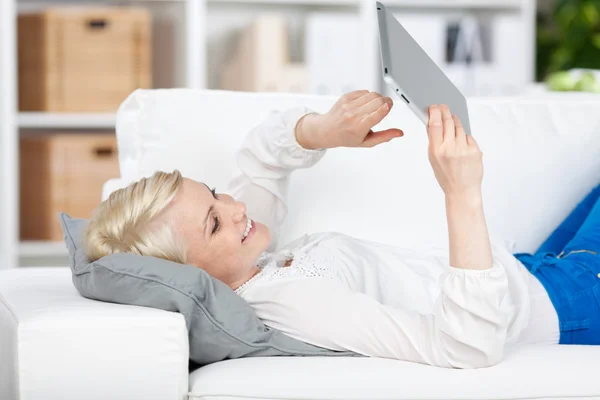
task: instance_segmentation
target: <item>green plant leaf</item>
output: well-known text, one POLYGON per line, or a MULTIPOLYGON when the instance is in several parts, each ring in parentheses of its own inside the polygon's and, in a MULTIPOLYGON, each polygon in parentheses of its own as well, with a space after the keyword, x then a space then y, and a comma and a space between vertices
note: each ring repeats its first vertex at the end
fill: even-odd
POLYGON ((551 58, 552 63, 554 67, 553 70, 558 70, 565 69, 565 65, 572 59, 572 52, 569 48, 563 47, 559 47, 553 54, 551 58))
POLYGON ((582 10, 583 10, 583 14, 586 16, 587 20, 591 26, 595 26, 599 23, 600 19, 600 14, 597 8, 597 6, 591 3, 586 3, 585 5, 584 3, 582 10))
POLYGON ((545 14, 541 11, 537 18, 536 40, 537 44, 536 64, 536 75, 538 79, 543 79, 550 73, 568 70, 572 68, 579 68, 600 69, 600 0, 554 0, 554 6, 551 13, 545 14))
POLYGON ((560 71, 551 74, 548 76, 545 82, 548 88, 553 91, 570 91, 574 89, 577 82, 574 78, 569 72, 565 71, 560 71))
POLYGON ((560 12, 555 13, 555 20, 563 31, 568 31, 572 24, 578 13, 577 5, 571 2, 565 4, 560 8, 560 12))

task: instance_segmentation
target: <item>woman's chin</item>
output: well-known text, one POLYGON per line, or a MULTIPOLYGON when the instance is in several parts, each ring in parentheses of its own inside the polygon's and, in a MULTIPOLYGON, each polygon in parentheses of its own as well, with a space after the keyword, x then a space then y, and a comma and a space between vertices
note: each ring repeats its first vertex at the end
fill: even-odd
POLYGON ((270 235, 270 231, 267 226, 260 223, 255 223, 256 229, 255 235, 250 239, 253 239, 255 243, 252 243, 260 249, 260 253, 266 251, 269 246, 271 238, 270 235))
POLYGON ((263 235, 267 244, 267 248, 271 240, 271 236, 269 228, 265 225, 260 224, 262 225, 262 229, 263 235))

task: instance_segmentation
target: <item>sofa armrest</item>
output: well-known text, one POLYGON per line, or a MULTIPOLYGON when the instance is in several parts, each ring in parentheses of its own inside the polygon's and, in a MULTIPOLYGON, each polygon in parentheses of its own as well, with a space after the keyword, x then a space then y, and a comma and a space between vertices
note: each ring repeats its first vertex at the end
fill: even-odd
POLYGON ((72 285, 70 268, 23 268, 0 271, 0 399, 7 400, 25 399, 30 400, 132 399, 181 400, 186 398, 188 390, 188 367, 189 349, 186 325, 182 315, 155 309, 106 303, 83 298, 72 285))

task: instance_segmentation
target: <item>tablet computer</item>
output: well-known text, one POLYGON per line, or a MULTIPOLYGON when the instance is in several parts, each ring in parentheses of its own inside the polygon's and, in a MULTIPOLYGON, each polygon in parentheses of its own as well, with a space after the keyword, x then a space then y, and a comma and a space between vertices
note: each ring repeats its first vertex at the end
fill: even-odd
POLYGON ((471 134, 470 123, 466 98, 444 73, 381 2, 376 2, 383 78, 386 83, 398 97, 401 101, 406 103, 423 123, 427 126, 429 117, 428 108, 433 104, 447 104, 452 113, 457 115, 461 121, 467 134, 471 134))

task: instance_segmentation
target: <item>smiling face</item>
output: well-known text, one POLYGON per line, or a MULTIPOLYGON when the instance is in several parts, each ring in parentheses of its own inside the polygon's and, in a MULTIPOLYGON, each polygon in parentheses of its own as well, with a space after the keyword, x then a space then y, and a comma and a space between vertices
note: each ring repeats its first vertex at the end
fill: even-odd
POLYGON ((256 262, 261 254, 268 248, 270 241, 269 229, 264 225, 251 220, 248 236, 244 237, 249 225, 245 204, 235 201, 230 195, 215 193, 204 184, 185 178, 181 186, 163 216, 172 222, 176 234, 186 245, 186 262, 201 268, 215 278, 220 280, 235 290, 258 272, 256 262))

